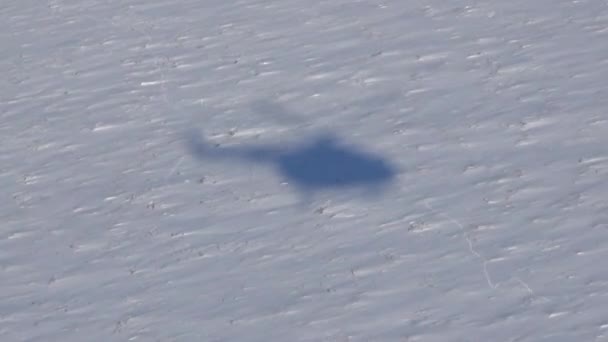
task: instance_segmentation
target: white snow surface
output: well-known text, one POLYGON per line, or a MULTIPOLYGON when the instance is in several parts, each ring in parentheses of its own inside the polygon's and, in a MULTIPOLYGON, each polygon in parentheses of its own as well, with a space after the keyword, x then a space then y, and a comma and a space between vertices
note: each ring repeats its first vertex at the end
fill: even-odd
POLYGON ((424 341, 608 341, 608 3, 603 0, 56 0, 2 0, 0 12, 0 341, 424 341), (326 183, 312 184, 306 176, 281 169, 286 156, 265 159, 250 151, 261 146, 272 147, 294 158, 319 156, 312 147, 318 136, 331 136, 360 163, 385 163, 393 173, 339 187, 326 183), (188 149, 188 137, 198 136, 200 146, 188 149), (373 187, 375 181, 388 180, 388 185, 373 187))

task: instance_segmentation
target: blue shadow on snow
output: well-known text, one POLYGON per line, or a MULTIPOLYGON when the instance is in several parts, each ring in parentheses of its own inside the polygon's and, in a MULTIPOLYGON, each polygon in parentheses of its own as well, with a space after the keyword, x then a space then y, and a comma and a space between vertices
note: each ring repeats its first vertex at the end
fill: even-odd
POLYGON ((224 147, 210 144, 197 134, 190 134, 187 142, 189 151, 196 157, 201 159, 228 160, 250 163, 267 164, 275 167, 283 178, 289 183, 305 194, 326 189, 333 189, 356 188, 370 194, 379 194, 395 177, 396 171, 388 162, 382 158, 340 143, 336 137, 326 134, 318 137, 311 142, 293 147, 265 146, 224 147))

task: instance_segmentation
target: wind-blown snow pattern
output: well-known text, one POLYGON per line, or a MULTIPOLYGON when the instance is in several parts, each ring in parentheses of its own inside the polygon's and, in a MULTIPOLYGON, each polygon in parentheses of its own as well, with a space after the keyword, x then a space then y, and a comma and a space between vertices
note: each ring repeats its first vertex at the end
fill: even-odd
POLYGON ((261 341, 496 341, 559 342, 608 340, 608 2, 600 0, 414 0, 204 0, 4 0, 0 12, 0 341, 261 341))

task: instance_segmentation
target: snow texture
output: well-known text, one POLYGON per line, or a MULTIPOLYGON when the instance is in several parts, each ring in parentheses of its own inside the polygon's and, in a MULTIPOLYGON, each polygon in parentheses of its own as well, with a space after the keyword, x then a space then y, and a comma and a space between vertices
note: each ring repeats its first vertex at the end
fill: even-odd
POLYGON ((601 0, 237 0, 3 0, 0 9, 0 336, 1 342, 218 341, 509 341, 542 342, 608 341, 608 114, 608 2, 601 0))

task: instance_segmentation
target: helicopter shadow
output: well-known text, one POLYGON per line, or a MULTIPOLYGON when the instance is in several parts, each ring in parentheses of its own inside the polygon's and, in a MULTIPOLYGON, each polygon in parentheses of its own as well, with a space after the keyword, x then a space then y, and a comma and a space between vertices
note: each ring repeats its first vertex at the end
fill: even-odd
POLYGON ((226 161, 250 164, 260 164, 274 168, 283 181, 299 192, 304 202, 308 202, 315 193, 330 190, 354 190, 358 195, 376 197, 382 194, 396 178, 397 170, 388 160, 377 155, 341 141, 336 135, 328 133, 318 134, 312 139, 291 146, 279 145, 225 146, 210 143, 201 134, 194 132, 190 132, 187 137, 187 150, 196 158, 202 160, 226 161))

